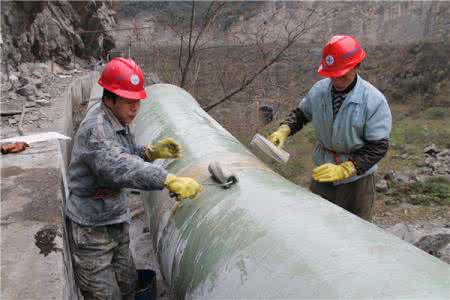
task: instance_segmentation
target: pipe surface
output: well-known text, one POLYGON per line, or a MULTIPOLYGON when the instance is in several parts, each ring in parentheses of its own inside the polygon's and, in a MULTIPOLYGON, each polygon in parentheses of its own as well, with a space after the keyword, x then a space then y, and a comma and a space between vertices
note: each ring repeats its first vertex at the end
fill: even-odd
POLYGON ((169 197, 167 190, 143 193, 147 216, 151 226, 162 273, 175 292, 177 299, 253 298, 286 298, 305 299, 328 298, 376 299, 449 298, 450 280, 450 268, 447 264, 371 224, 353 215, 273 172, 200 108, 194 98, 181 88, 167 84, 157 84, 146 88, 149 100, 143 101, 135 126, 137 143, 144 144, 166 137, 172 137, 181 143, 185 151, 182 159, 164 163, 169 172, 182 176, 192 176, 200 182, 211 182, 207 168, 210 162, 216 160, 239 177, 239 182, 228 190, 207 185, 196 200, 187 200, 174 211, 175 201, 169 197))

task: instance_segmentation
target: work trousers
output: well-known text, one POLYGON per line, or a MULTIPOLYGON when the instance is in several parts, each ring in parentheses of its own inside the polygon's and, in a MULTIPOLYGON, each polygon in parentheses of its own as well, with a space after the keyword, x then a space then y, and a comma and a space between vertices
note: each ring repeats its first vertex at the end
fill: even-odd
POLYGON ((71 231, 71 248, 76 280, 85 300, 105 300, 134 299, 135 290, 137 279, 137 274, 131 252, 129 248, 129 223, 122 223, 103 226, 84 226, 70 221, 71 231))
POLYGON ((372 219, 372 210, 376 192, 374 175, 372 174, 359 179, 353 182, 335 186, 331 183, 322 183, 312 180, 311 183, 310 190, 314 193, 341 207, 350 212, 370 222, 372 219))

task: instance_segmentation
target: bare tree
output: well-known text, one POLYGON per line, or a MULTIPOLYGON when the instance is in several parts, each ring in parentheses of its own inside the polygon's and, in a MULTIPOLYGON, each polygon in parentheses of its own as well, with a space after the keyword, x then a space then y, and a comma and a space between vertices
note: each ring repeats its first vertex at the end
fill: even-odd
MULTIPOLYGON (((240 85, 224 94, 223 97, 214 103, 205 107, 205 111, 209 111, 228 100, 248 87, 263 73, 268 70, 271 66, 280 61, 290 59, 286 55, 287 51, 308 32, 313 28, 326 20, 332 12, 332 11, 318 18, 316 8, 308 8, 305 16, 300 20, 296 20, 292 14, 287 20, 277 18, 277 12, 270 15, 260 24, 254 32, 247 32, 243 35, 253 42, 249 44, 254 47, 257 51, 252 53, 253 62, 257 64, 258 68, 254 68, 249 72, 245 72, 240 78, 240 85), (278 28, 283 28, 282 33, 278 28), (280 26, 280 22, 285 23, 280 26)), ((243 65, 249 62, 242 61, 243 65)))
POLYGON ((225 5, 225 2, 210 2, 207 7, 203 12, 199 12, 197 1, 191 1, 191 12, 188 20, 169 11, 167 17, 167 25, 175 32, 179 39, 178 62, 178 67, 180 74, 180 78, 179 83, 180 87, 186 88, 189 74, 192 73, 194 79, 198 74, 198 70, 196 70, 195 66, 199 67, 199 63, 196 61, 198 57, 199 51, 208 41, 205 40, 205 36, 212 28, 217 17, 221 12, 225 5))
MULTIPOLYGON (((222 96, 211 104, 207 105, 203 108, 208 111, 229 100, 249 87, 265 72, 275 64, 289 60, 288 50, 306 34, 329 18, 333 11, 318 15, 316 5, 306 4, 300 7, 301 17, 297 14, 282 14, 277 10, 263 14, 264 18, 259 18, 259 24, 253 24, 251 30, 243 30, 231 33, 234 35, 233 42, 227 44, 210 41, 213 31, 219 26, 217 20, 226 16, 227 10, 234 3, 216 2, 203 3, 191 1, 190 14, 178 14, 168 11, 166 24, 175 32, 179 42, 177 57, 177 68, 179 72, 179 86, 193 91, 197 80, 202 79, 200 68, 204 62, 203 53, 207 54, 209 50, 220 49, 238 50, 239 54, 232 58, 217 57, 214 62, 215 68, 215 76, 210 72, 208 76, 217 80, 217 84, 222 92, 222 96), (228 59, 230 64, 223 63, 228 59)), ((247 27, 244 19, 242 27, 247 27)), ((227 51, 221 51, 226 55, 227 51)))

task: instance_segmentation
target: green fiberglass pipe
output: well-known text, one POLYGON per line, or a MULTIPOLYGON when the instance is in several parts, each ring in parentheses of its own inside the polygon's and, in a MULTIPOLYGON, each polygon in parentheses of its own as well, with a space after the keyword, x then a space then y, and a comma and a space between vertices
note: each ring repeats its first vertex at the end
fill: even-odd
POLYGON ((165 191, 143 193, 147 216, 150 222, 162 272, 179 299, 268 298, 315 299, 319 298, 384 299, 448 299, 450 294, 450 269, 448 265, 377 227, 351 214, 274 173, 207 114, 200 107, 194 98, 181 88, 167 84, 158 84, 146 88, 149 100, 143 102, 135 124, 136 141, 143 143, 170 136, 181 143, 184 149, 184 156, 181 160, 165 162, 169 172, 182 176, 191 176, 204 183, 212 182, 207 168, 210 161, 218 161, 238 176, 240 182, 229 189, 205 185, 204 190, 196 200, 187 200, 175 210, 175 202, 165 191))

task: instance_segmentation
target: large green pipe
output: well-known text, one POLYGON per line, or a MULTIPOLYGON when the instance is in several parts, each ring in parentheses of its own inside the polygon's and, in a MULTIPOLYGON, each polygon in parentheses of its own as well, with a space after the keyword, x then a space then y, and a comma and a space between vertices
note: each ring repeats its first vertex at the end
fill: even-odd
POLYGON ((184 201, 182 206, 173 212, 175 201, 169 198, 167 191, 144 193, 144 199, 147 215, 150 222, 162 272, 179 299, 248 298, 330 298, 375 299, 450 298, 450 269, 448 265, 336 206, 283 178, 269 169, 212 118, 203 111, 192 96, 180 88, 167 84, 158 84, 146 88, 150 100, 144 101, 136 121, 136 138, 140 144, 164 137, 173 137, 184 146, 184 158, 166 165, 169 171, 181 176, 192 176, 201 182, 210 181, 207 165, 215 159, 237 174, 240 183, 227 190, 206 185, 198 199, 184 201))

